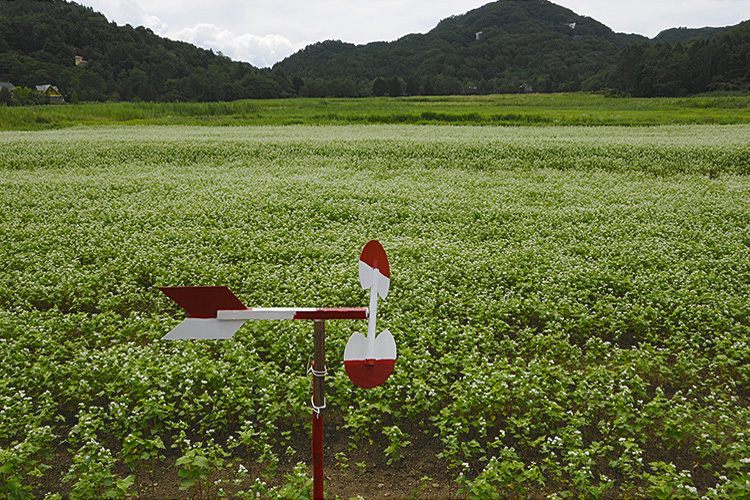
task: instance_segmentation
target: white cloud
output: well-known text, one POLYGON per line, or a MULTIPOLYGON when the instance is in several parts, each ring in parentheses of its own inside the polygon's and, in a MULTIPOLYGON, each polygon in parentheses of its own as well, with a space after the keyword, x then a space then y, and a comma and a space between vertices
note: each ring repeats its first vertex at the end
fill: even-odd
POLYGON ((743 0, 633 0, 614 2, 603 2, 599 0, 553 0, 582 15, 590 16, 618 32, 637 33, 651 37, 668 28, 685 27, 696 28, 708 26, 726 26, 736 24, 750 17, 750 2, 743 0))
POLYGON ((304 47, 309 42, 294 43, 284 36, 277 34, 271 34, 260 36, 248 33, 237 35, 233 32, 208 23, 199 23, 192 27, 166 33, 169 38, 185 41, 206 48, 221 52, 232 59, 246 61, 256 66, 261 67, 271 66, 276 62, 304 47))
POLYGON ((134 26, 143 26, 148 28, 158 35, 163 36, 167 33, 169 28, 167 23, 163 22, 158 16, 151 14, 140 4, 139 0, 124 0, 120 1, 104 0, 87 0, 85 4, 104 14, 109 20, 113 20, 122 25, 127 24, 134 26))

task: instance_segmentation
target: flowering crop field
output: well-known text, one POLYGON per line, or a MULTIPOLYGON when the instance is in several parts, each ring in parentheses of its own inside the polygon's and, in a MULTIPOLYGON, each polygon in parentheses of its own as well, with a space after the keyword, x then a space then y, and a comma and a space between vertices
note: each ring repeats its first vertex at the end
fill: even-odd
POLYGON ((249 306, 351 307, 368 305, 357 275, 358 252, 369 239, 379 239, 388 253, 392 269, 390 296, 379 304, 379 328, 392 331, 400 353, 395 372, 385 384, 369 391, 354 387, 343 370, 343 349, 350 334, 367 330, 364 321, 327 321, 326 485, 329 496, 440 498, 738 498, 750 496, 750 300, 750 125, 579 128, 350 125, 216 128, 140 126, 0 133, 0 496, 12 498, 308 498, 310 491, 310 380, 305 373, 312 351, 311 322, 248 322, 231 341, 159 341, 185 314, 157 290, 158 286, 227 285, 249 306))

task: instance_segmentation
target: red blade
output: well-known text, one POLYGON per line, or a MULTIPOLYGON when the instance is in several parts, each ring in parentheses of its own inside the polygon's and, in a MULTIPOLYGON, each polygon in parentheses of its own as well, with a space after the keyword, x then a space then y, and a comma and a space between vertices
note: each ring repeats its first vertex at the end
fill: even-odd
POLYGON ((159 289, 184 309, 188 313, 189 317, 196 318, 215 318, 217 315, 217 310, 231 310, 246 309, 245 305, 238 299, 228 287, 224 286, 189 286, 185 287, 160 287, 159 289))
POLYGON ((390 272, 388 260, 384 249, 380 243, 376 240, 371 240, 366 244, 361 253, 360 260, 364 262, 370 267, 379 269, 380 273, 387 278, 390 278, 390 272))

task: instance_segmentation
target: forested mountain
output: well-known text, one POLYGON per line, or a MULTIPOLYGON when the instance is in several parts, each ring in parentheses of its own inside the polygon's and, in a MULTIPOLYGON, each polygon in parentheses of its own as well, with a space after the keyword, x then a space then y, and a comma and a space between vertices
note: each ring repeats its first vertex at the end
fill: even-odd
POLYGON ((295 78, 295 87, 302 95, 358 95, 366 91, 377 95, 428 94, 485 94, 501 92, 549 92, 587 90, 604 90, 639 96, 679 96, 710 91, 750 91, 750 28, 746 22, 734 27, 692 29, 680 28, 665 30, 652 40, 642 36, 616 33, 601 23, 545 0, 499 0, 464 14, 445 19, 427 34, 411 34, 393 42, 380 42, 357 46, 337 41, 326 41, 309 46, 276 65, 295 78))
POLYGON ((619 52, 629 44, 648 41, 644 36, 617 34, 601 23, 545 0, 499 0, 464 14, 443 20, 429 33, 408 35, 394 42, 378 42, 358 46, 338 41, 326 41, 309 46, 276 65, 287 73, 305 79, 359 83, 381 79, 380 93, 393 93, 395 79, 401 79, 404 92, 430 94, 515 92, 521 89, 546 92, 586 90, 602 88, 619 52))
POLYGON ((60 0, 0 0, 0 80, 30 88, 44 84, 56 85, 67 98, 75 92, 81 100, 183 100, 212 101, 259 97, 273 97, 287 95, 288 83, 268 70, 260 70, 246 63, 237 62, 189 44, 160 37, 145 27, 118 26, 90 8, 60 0), (82 59, 76 64, 76 55, 82 59))
MULTIPOLYGON (((716 90, 750 90, 750 23, 727 28, 669 29, 650 40, 642 36, 616 33, 603 24, 546 0, 500 0, 442 21, 428 33, 407 35, 396 41, 355 45, 334 40, 312 44, 275 65, 273 69, 259 69, 186 43, 159 37, 145 27, 118 26, 93 10, 65 0, 0 0, 0 81, 27 87, 46 84, 56 85, 67 99, 96 100, 214 101, 264 97, 301 96, 431 95, 604 90, 639 96, 677 96, 716 90)), ((11 101, 7 90, 0 89, 0 103, 11 101)))

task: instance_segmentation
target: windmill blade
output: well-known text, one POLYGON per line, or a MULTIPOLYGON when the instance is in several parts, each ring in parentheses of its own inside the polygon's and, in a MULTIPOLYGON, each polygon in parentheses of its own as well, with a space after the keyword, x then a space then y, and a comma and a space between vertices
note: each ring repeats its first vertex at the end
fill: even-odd
POLYGON ((397 351, 395 341, 392 335, 388 330, 384 330, 375 340, 374 350, 372 354, 368 353, 368 340, 360 333, 353 333, 344 350, 344 362, 346 373, 355 385, 364 388, 374 388, 387 380, 393 371, 397 357, 397 351))
POLYGON ((390 283, 390 271, 388 259, 384 249, 380 243, 376 240, 371 240, 366 244, 361 253, 359 264, 359 276, 361 285, 363 289, 371 289, 374 285, 378 295, 384 299, 387 297, 390 283))

